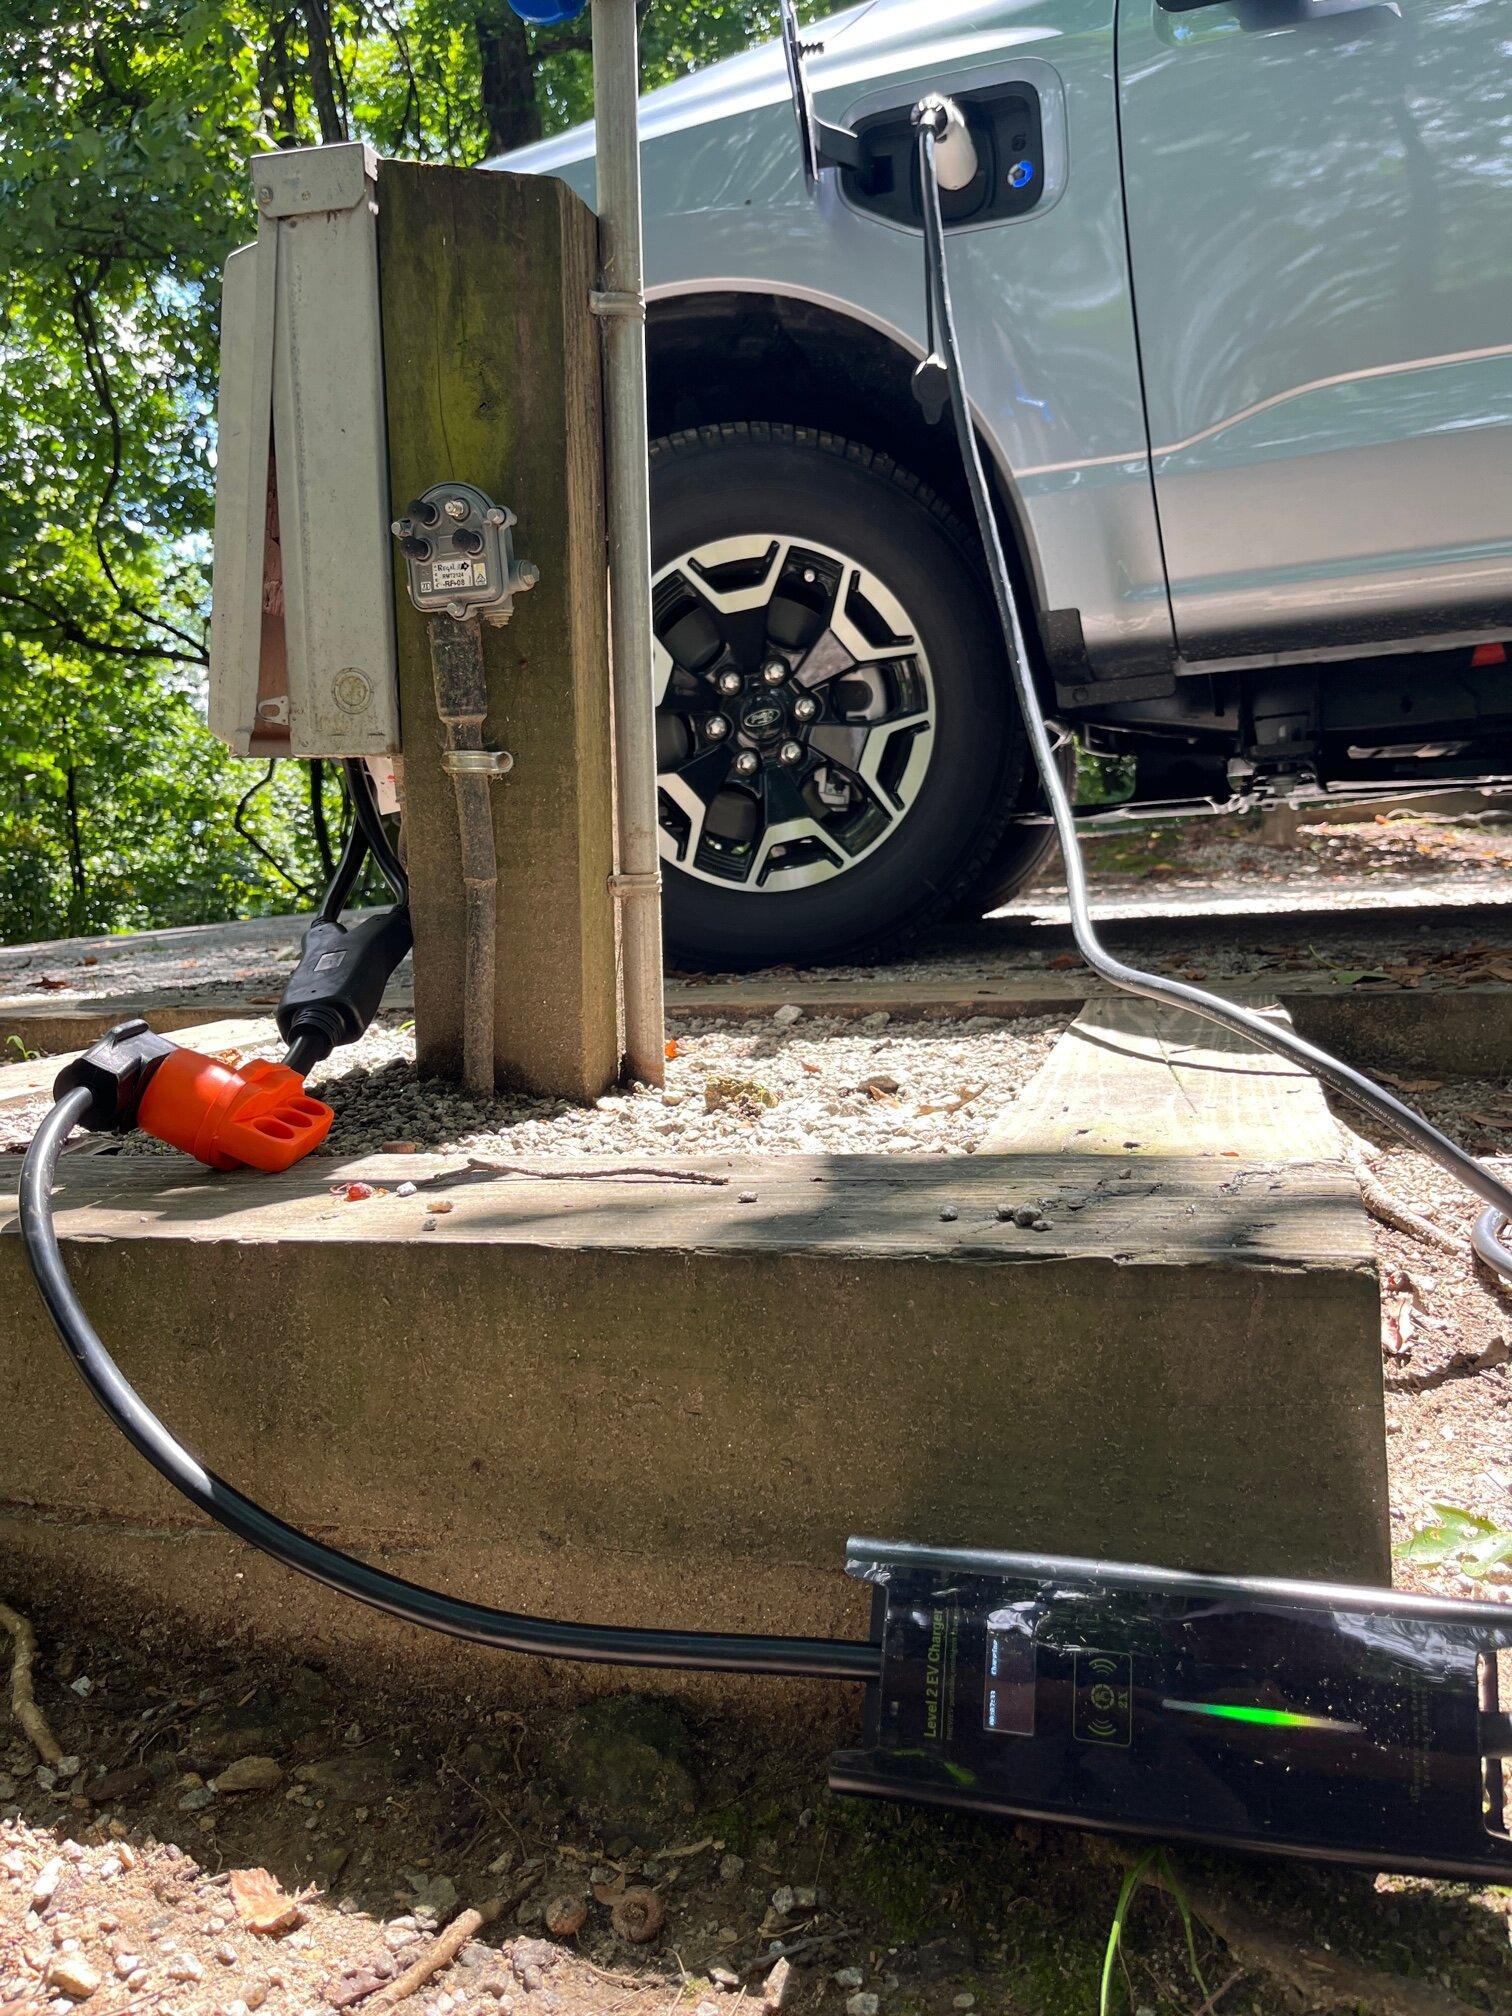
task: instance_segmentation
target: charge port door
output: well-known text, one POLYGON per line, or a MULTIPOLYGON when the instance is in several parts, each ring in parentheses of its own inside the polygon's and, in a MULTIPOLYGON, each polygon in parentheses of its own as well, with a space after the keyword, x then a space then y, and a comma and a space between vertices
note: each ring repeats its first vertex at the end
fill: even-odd
MULTIPOLYGON (((951 94, 963 112, 978 153, 979 175, 963 190, 941 193, 943 222, 955 226, 1008 220, 1032 210, 1041 198, 1045 180, 1040 98, 1033 85, 1018 81, 975 89, 952 89, 951 94)), ((915 132, 911 107, 882 111, 857 119, 854 129, 862 147, 862 165, 841 170, 841 187, 854 208, 899 225, 922 228, 922 204, 915 132)))

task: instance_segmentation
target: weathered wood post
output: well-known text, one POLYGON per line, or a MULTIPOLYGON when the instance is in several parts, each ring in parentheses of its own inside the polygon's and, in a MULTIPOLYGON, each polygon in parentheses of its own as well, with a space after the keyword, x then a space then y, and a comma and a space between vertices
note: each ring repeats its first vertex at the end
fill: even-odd
MULTIPOLYGON (((589 298, 599 279, 596 219, 575 194, 551 178, 384 162, 378 176, 379 267, 391 494, 395 513, 443 479, 473 484, 516 514, 515 551, 540 570, 537 586, 518 597, 508 626, 483 628, 488 705, 484 745, 511 753, 514 769, 491 787, 498 876, 493 1058, 499 1086, 590 1099, 615 1080, 620 1066, 614 904, 613 780, 599 331, 589 298)), ((456 1077, 462 1068, 465 899, 454 782, 446 770, 426 620, 410 603, 399 568, 396 598, 405 839, 413 918, 417 1055, 422 1069, 456 1077)))

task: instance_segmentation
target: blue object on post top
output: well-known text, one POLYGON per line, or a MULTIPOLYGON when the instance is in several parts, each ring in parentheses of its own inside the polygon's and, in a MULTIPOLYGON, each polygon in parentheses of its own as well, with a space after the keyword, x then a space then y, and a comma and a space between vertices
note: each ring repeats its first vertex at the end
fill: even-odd
POLYGON ((583 12, 589 0, 507 0, 513 11, 524 20, 535 25, 555 25, 568 21, 583 12))

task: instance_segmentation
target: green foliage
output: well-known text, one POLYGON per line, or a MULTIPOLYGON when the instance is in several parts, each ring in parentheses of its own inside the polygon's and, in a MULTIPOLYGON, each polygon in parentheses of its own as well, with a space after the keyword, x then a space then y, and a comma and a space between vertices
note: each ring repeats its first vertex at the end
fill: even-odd
POLYGON ((1412 1535, 1398 1550, 1400 1558, 1420 1566, 1455 1566, 1473 1578, 1481 1577, 1512 1558, 1512 1532, 1497 1526, 1495 1522, 1446 1503, 1434 1503, 1432 1521, 1412 1535))
MULTIPOLYGON (((384 153, 467 164, 591 113, 587 17, 558 31, 528 31, 500 0, 74 0, 0 0, 0 536, 8 561, 0 590, 0 940, 215 919, 287 908, 320 879, 305 779, 292 764, 251 802, 239 832, 232 817, 261 768, 231 759, 203 727, 220 266, 252 230, 248 161, 257 151, 362 135, 384 153)), ((652 0, 643 13, 645 79, 652 86, 776 31, 776 0, 652 0)))
POLYGON ((1189 1963, 1200 1992, 1205 1998, 1209 1995, 1197 1961, 1193 1915, 1166 1851, 1161 1848, 1152 1848, 1143 1852, 1129 1867, 1122 1882, 1108 1936, 1100 1982, 1099 2016, 1111 2016, 1114 1968, 1119 1956, 1128 1915, 1136 1894, 1146 1884, 1153 1885, 1169 1896, 1177 1908, 1183 1927, 1189 1963))

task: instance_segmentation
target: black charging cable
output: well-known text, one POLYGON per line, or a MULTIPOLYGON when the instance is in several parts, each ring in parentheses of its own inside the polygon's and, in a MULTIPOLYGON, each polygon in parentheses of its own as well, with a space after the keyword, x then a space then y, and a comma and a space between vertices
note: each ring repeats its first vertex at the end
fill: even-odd
POLYGON ((401 1621, 499 1650, 583 1661, 859 1681, 877 1677, 880 1649, 865 1643, 627 1628, 548 1620, 471 1603, 399 1578, 322 1543, 282 1521, 199 1463, 167 1429, 120 1371, 96 1332, 66 1272, 54 1224, 51 1193, 62 1145, 95 1097, 88 1087, 77 1086, 54 1104, 27 1150, 20 1187, 20 1227, 33 1278, 65 1349, 106 1414, 136 1450, 185 1498, 232 1533, 295 1571, 401 1621))
POLYGON ((923 212, 926 276, 932 320, 948 378, 950 406, 1008 657, 1013 684, 1062 855, 1074 938, 1081 956, 1091 968, 1117 988, 1159 1002, 1175 1005, 1241 1034, 1274 1053, 1294 1059, 1333 1090, 1374 1115, 1408 1145, 1430 1157, 1489 1206, 1477 1222, 1472 1240, 1476 1254, 1506 1282, 1512 1286, 1512 1253, 1505 1244, 1507 1223, 1512 1219, 1512 1188, 1423 1117, 1370 1078, 1280 1025, 1197 987, 1130 967, 1113 956, 1100 942, 1093 922, 1074 812, 1057 764, 1049 726, 1039 700, 968 398, 950 286, 934 148, 946 129, 949 108, 939 100, 924 99, 915 112, 923 212))
MULTIPOLYGON (((476 1604, 406 1581, 316 1540, 267 1511, 200 1463, 153 1413, 114 1361, 88 1317, 64 1265, 54 1221, 52 1193, 62 1146, 76 1124, 102 1131, 130 1129, 153 1072, 173 1047, 138 1021, 120 1026, 59 1075, 53 1105, 27 1149, 20 1183, 19 1225, 30 1270, 66 1352, 112 1423, 167 1482, 212 1520, 292 1570, 403 1622, 500 1650, 600 1663, 867 1682, 879 1674, 880 1650, 871 1643, 609 1626, 551 1620, 476 1604)), ((338 1044, 355 1040, 376 1015, 387 980, 411 944, 406 902, 346 927, 339 913, 370 850, 392 883, 407 890, 402 870, 384 832, 364 765, 347 773, 355 810, 352 830, 278 1009, 279 1027, 289 1045, 285 1062, 303 1074, 338 1044)))

